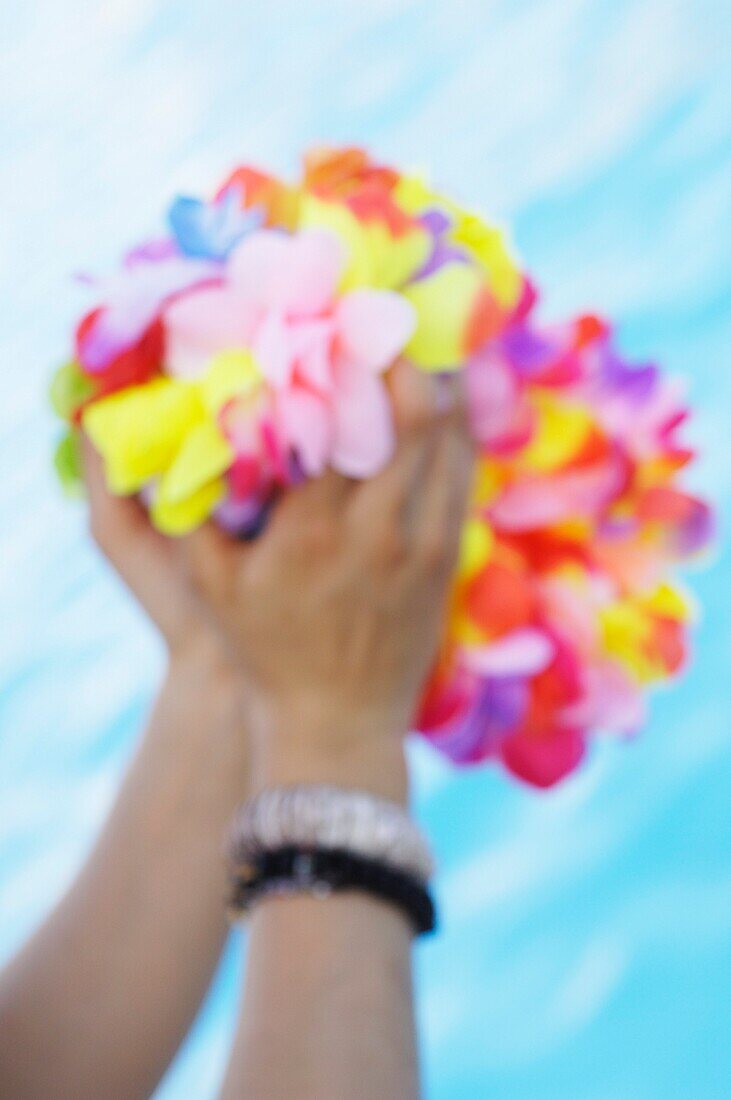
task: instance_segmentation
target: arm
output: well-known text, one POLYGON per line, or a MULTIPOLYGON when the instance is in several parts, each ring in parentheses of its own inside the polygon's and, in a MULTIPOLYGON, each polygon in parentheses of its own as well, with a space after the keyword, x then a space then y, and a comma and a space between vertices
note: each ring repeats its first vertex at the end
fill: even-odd
MULTIPOLYGON (((363 894, 348 893, 320 900, 305 895, 264 902, 255 909, 250 920, 246 984, 237 1035, 222 1099, 229 1100, 260 1096, 278 1100, 295 1096, 304 1100, 331 1096, 344 1100, 370 1100, 375 1096, 414 1100, 419 1093, 411 966, 412 930, 400 912, 363 894)), ((336 756, 315 747, 300 764, 289 754, 287 767, 268 766, 260 776, 263 786, 326 780, 345 787, 364 789, 406 802, 405 762, 398 742, 336 756)))
POLYGON ((171 652, 168 672, 145 734, 102 835, 70 893, 0 978, 0 1075, 4 1094, 18 1100, 100 1098, 111 1100, 149 1097, 190 1025, 207 988, 226 934, 221 908, 226 886, 220 837, 226 821, 249 787, 247 746, 242 734, 240 684, 165 555, 165 548, 132 502, 113 500, 103 490, 96 461, 90 456, 90 495, 94 533, 162 629, 171 652))
MULTIPOLYGON (((392 464, 374 480, 357 485, 331 474, 288 495, 280 504, 265 534, 250 547, 235 547, 211 527, 193 535, 186 547, 192 574, 225 635, 251 691, 256 788, 322 781, 365 790, 406 804, 407 784, 402 741, 438 644, 471 473, 471 452, 460 408, 437 416, 431 385, 411 370, 397 370, 394 380, 401 441, 392 464)), ((319 899, 301 896, 262 900, 253 913, 244 1002, 223 1096, 227 1100, 244 1098, 370 1100, 374 1095, 412 1100, 419 1094, 411 974, 411 931, 404 916, 387 904, 354 893, 319 899)))
POLYGON ((411 931, 400 914, 362 895, 352 894, 329 899, 327 904, 307 896, 295 897, 282 904, 262 905, 252 918, 247 986, 239 1029, 222 1097, 229 1100, 251 1097, 337 1097, 346 1100, 370 1100, 375 1096, 414 1100, 419 1094, 411 969, 411 931))

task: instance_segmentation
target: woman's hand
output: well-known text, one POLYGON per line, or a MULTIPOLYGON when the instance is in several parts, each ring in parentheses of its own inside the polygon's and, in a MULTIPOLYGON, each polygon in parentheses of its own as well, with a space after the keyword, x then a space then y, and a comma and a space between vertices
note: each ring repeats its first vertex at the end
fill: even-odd
POLYGON ((173 545, 153 531, 143 511, 135 502, 110 496, 105 487, 99 459, 86 444, 86 468, 92 532, 104 552, 161 631, 170 651, 170 665, 145 731, 99 839, 73 887, 33 938, 0 977, 0 1093, 17 1099, 150 1096, 189 1029, 212 978, 227 932, 223 911, 227 874, 220 840, 235 808, 250 793, 249 728, 240 681, 184 572, 173 545))
MULTIPOLYGON (((255 755, 260 786, 326 781, 405 802, 407 783, 402 740, 441 636, 445 600, 455 563, 472 470, 472 451, 461 406, 452 390, 452 409, 440 411, 434 381, 404 366, 392 376, 400 442, 392 463, 376 479, 356 485, 332 474, 285 496, 264 535, 249 547, 234 546, 212 528, 198 532, 184 547, 194 578, 249 682, 261 713, 255 755)), ((336 1096, 353 1100, 376 1096, 415 1100, 419 1092, 411 971, 412 929, 397 909, 353 889, 322 899, 295 894, 282 901, 264 901, 252 915, 247 981, 242 1012, 222 1097, 265 1096, 272 1098, 336 1096)))
POLYGON ((218 623, 234 660, 247 678, 259 718, 259 753, 265 782, 348 779, 372 786, 378 772, 400 757, 401 736, 408 730, 419 691, 437 651, 449 583, 452 576, 471 477, 473 454, 461 401, 453 385, 441 390, 434 380, 402 364, 393 371, 393 395, 399 435, 398 450, 388 468, 372 480, 357 484, 333 473, 288 493, 278 505, 264 534, 249 546, 237 545, 210 524, 188 538, 182 547, 194 586, 218 623), (362 761, 356 776, 351 769, 353 753, 362 761), (361 766, 368 755, 373 765, 361 766))
POLYGON ((142 504, 135 499, 115 496, 106 489, 101 459, 86 436, 82 438, 84 471, 89 508, 89 525, 94 541, 140 604, 163 637, 173 666, 192 663, 209 665, 224 674, 231 668, 214 625, 208 620, 205 606, 201 604, 172 542, 153 528, 142 504))

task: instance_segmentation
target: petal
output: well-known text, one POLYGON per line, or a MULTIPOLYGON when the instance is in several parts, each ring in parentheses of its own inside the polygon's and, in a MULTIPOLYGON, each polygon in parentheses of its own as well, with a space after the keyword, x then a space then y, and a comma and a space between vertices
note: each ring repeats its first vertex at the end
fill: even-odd
POLYGON ((245 298, 275 310, 305 316, 310 316, 321 312, 330 304, 334 296, 345 260, 345 249, 333 232, 318 230, 303 231, 293 238, 273 230, 254 232, 234 250, 231 256, 228 269, 229 278, 245 298))
POLYGON ((511 568, 498 561, 489 561, 484 567, 468 584, 464 593, 465 610, 470 619, 488 638, 510 633, 528 625, 535 615, 535 599, 529 575, 518 569, 511 568))
POLYGON ((460 366, 465 356, 466 342, 473 310, 482 286, 481 276, 472 268, 464 264, 452 263, 441 268, 434 274, 407 287, 403 293, 416 309, 418 326, 406 350, 407 355, 419 366, 431 370, 451 370, 460 366))
POLYGON ((445 742, 441 738, 435 743, 458 763, 474 763, 494 755, 504 740, 520 723, 526 711, 528 703, 528 684, 523 678, 503 678, 485 681, 474 708, 460 728, 452 732, 445 742))
POLYGON ((531 397, 531 403, 536 412, 534 436, 521 456, 521 463, 536 472, 549 472, 564 466, 576 457, 588 442, 595 422, 586 407, 565 399, 559 399, 550 393, 537 390, 531 397))
POLYGON ((304 193, 302 200, 300 215, 300 223, 308 232, 317 231, 325 231, 331 234, 341 243, 346 259, 342 281, 349 287, 369 283, 373 285, 370 254, 365 239, 365 229, 351 211, 340 202, 324 201, 310 193, 304 193))
POLYGON ((467 212, 462 212, 451 235, 453 240, 467 249, 489 277, 490 288, 500 303, 507 308, 517 305, 522 286, 522 275, 511 254, 504 235, 496 226, 487 224, 477 215, 467 212))
POLYGON ((298 371, 304 381, 308 383, 323 394, 328 394, 332 389, 334 376, 333 352, 334 348, 335 322, 330 318, 302 322, 297 324, 292 333, 294 351, 298 361, 298 371))
POLYGON ((167 504, 179 504, 195 494, 209 482, 221 476, 231 465, 235 457, 233 449, 214 422, 208 419, 196 427, 186 436, 175 458, 161 479, 156 499, 167 504))
POLYGON ((81 369, 77 361, 71 360, 59 368, 52 377, 49 396, 51 405, 57 416, 68 422, 72 422, 79 411, 94 393, 94 384, 91 380, 81 369))
POLYGON ((218 506, 215 512, 215 520, 224 530, 238 538, 248 538, 258 528, 260 520, 266 509, 260 500, 252 497, 248 500, 240 501, 226 499, 218 506))
POLYGON ((184 296, 168 307, 164 316, 167 337, 166 362, 169 374, 181 378, 193 378, 203 373, 211 357, 221 351, 249 346, 258 314, 254 307, 230 287, 202 289, 184 296))
POLYGON ((226 485, 224 479, 218 479, 205 485, 191 496, 182 501, 173 503, 157 496, 153 497, 150 507, 150 515, 153 523, 162 533, 174 537, 185 535, 199 526, 207 520, 225 497, 226 485))
POLYGON ((536 736, 521 732, 506 740, 501 749, 501 756, 511 772, 532 785, 543 788, 553 786, 576 768, 580 763, 585 753, 585 739, 582 732, 572 729, 556 729, 548 735, 536 736))
POLYGON ((394 236, 386 225, 380 222, 375 222, 364 227, 365 233, 365 245, 370 257, 370 266, 372 273, 372 285, 388 290, 396 290, 401 288, 423 268, 429 257, 432 246, 432 236, 420 226, 400 236, 394 236))
POLYGON ((262 496, 265 485, 265 479, 261 457, 257 455, 238 454, 235 459, 229 471, 228 478, 229 485, 232 496, 230 513, 235 513, 237 507, 245 505, 251 507, 252 501, 257 500, 262 496))
POLYGON ((646 707, 641 688, 616 661, 600 661, 585 667, 582 674, 583 682, 583 696, 561 712, 562 723, 574 727, 593 729, 625 735, 634 733, 640 729, 646 717, 646 707))
POLYGON ((335 235, 342 245, 346 259, 340 288, 373 287, 385 289, 399 289, 422 268, 430 254, 432 238, 421 226, 396 238, 383 221, 362 222, 343 202, 323 200, 312 194, 305 194, 302 201, 300 225, 325 229, 335 235))
POLYGON ((94 376, 97 397, 104 396, 133 385, 141 384, 160 374, 164 363, 165 353, 165 336, 162 322, 158 317, 150 326, 136 343, 109 361, 103 371, 94 376))
POLYGON ((134 493, 153 477, 165 471, 173 460, 187 434, 205 419, 205 409, 194 387, 166 379, 159 379, 141 386, 131 387, 88 406, 83 415, 83 425, 94 445, 105 460, 107 480, 111 492, 121 494, 134 493))
POLYGON ((178 294, 198 284, 210 283, 220 278, 220 266, 211 263, 177 257, 154 262, 146 261, 122 268, 108 280, 99 285, 99 294, 104 308, 99 311, 95 324, 89 329, 79 350, 81 362, 92 373, 101 371, 115 357, 135 344, 158 316, 165 303, 178 294))
POLYGON ((225 195, 235 193, 241 206, 245 208, 255 207, 263 211, 267 225, 289 229, 293 229, 297 222, 299 202, 299 189, 285 184, 275 178, 248 166, 238 166, 226 179, 216 194, 216 201, 220 201, 225 195))
POLYGON ((217 354, 198 383, 199 391, 206 406, 210 413, 215 416, 228 402, 237 397, 246 396, 256 393, 263 384, 263 377, 251 353, 245 350, 229 350, 217 354))
POLYGON ((301 231, 293 240, 285 286, 285 307, 300 315, 314 315, 320 313, 331 305, 345 264, 345 249, 339 238, 332 232, 320 230, 301 231))
POLYGON ((253 341, 253 350, 255 358, 265 378, 275 387, 283 386, 290 382, 294 370, 295 360, 291 329, 281 315, 270 311, 259 327, 253 341))
POLYGON ((416 324, 416 314, 413 306, 401 296, 393 292, 373 290, 364 288, 347 294, 338 304, 336 318, 342 348, 346 356, 361 365, 375 371, 385 370, 397 357, 413 334, 416 324))
POLYGON ((54 466, 64 492, 69 497, 84 496, 83 463, 79 443, 79 432, 68 430, 59 441, 54 452, 54 466))
POLYGON ((626 468, 619 459, 611 459, 586 468, 549 477, 529 476, 520 479, 507 489, 491 509, 491 517, 499 526, 512 531, 524 531, 555 524, 580 516, 588 519, 596 515, 621 489, 625 480, 626 468))
POLYGON ((179 195, 168 210, 168 222, 181 251, 188 256, 218 260, 224 260, 236 244, 247 234, 260 227, 264 217, 263 212, 257 209, 242 211, 236 189, 232 189, 210 204, 195 198, 179 195))
POLYGON ((233 250, 228 261, 226 272, 229 282, 243 299, 264 306, 271 306, 273 287, 280 272, 286 267, 289 253, 290 239, 286 234, 273 230, 261 230, 250 235, 233 250))
POLYGON ((347 363, 341 365, 334 407, 334 433, 332 466, 340 472, 353 478, 367 478, 378 472, 388 461, 393 453, 395 441, 392 412, 386 388, 380 377, 347 363))
POLYGON ((486 566, 492 554, 495 543, 495 538, 491 527, 484 521, 472 518, 464 523, 461 535, 457 573, 461 579, 471 578, 486 566))
POLYGON ((669 552, 678 557, 687 557, 703 549, 714 536, 714 519, 712 511, 705 502, 671 486, 658 486, 649 488, 640 494, 637 504, 637 517, 642 522, 659 526, 663 531, 663 542, 669 552))
POLYGON ((283 389, 279 394, 277 400, 277 408, 283 433, 295 451, 305 473, 311 477, 316 477, 325 472, 329 461, 333 435, 331 417, 326 403, 318 396, 300 387, 283 389))
POLYGON ((437 748, 455 762, 463 764, 474 763, 494 754, 506 737, 513 732, 523 719, 527 708, 528 689, 526 681, 519 678, 504 678, 485 681, 461 668, 457 668, 451 677, 436 685, 428 692, 420 714, 418 727, 437 748))
POLYGON ((470 669, 485 676, 501 677, 532 676, 542 671, 550 664, 555 652, 554 642, 542 631, 532 627, 514 631, 488 646, 471 648, 465 655, 465 661, 470 669))
POLYGON ((495 354, 485 354, 470 361, 465 374, 465 381, 471 428, 476 439, 485 446, 492 446, 509 434, 519 418, 520 393, 516 377, 504 360, 495 354))

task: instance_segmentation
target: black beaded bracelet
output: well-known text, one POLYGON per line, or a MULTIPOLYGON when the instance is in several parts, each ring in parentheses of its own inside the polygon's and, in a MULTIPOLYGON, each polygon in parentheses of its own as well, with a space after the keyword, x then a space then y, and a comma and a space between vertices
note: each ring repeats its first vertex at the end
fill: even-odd
POLYGON ((436 927, 435 907, 429 891, 420 880, 383 862, 340 849, 287 846, 274 850, 261 852, 245 865, 234 869, 230 899, 231 919, 238 919, 249 911, 256 902, 269 895, 308 892, 318 896, 325 896, 332 892, 359 890, 395 905, 406 914, 418 934, 431 933, 436 927))

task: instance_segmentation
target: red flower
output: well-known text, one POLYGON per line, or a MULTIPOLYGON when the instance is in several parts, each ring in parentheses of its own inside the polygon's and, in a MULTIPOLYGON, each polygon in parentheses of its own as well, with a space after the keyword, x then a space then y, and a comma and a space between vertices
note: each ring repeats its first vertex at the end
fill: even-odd
MULTIPOLYGON (((160 372, 165 350, 165 339, 162 321, 158 317, 146 330, 136 344, 117 355, 102 371, 84 371, 94 382, 96 387, 93 400, 133 385, 142 384, 160 372)), ((81 367, 85 369, 83 350, 85 341, 94 325, 103 312, 103 306, 87 314, 79 323, 76 333, 76 354, 81 367)))

